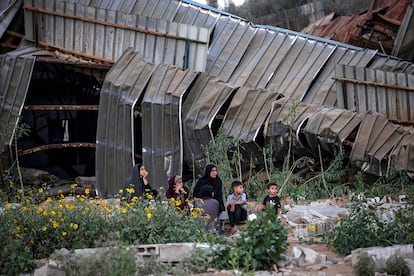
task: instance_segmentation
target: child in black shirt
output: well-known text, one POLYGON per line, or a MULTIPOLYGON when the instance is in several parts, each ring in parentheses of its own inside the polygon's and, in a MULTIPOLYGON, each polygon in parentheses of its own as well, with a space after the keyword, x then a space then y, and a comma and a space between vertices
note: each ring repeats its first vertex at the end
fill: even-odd
POLYGON ((281 206, 280 199, 277 194, 278 189, 278 185, 276 183, 272 182, 271 182, 267 184, 267 188, 268 194, 264 199, 262 204, 262 208, 263 210, 269 205, 273 206, 275 210, 275 213, 279 218, 281 214, 281 206))

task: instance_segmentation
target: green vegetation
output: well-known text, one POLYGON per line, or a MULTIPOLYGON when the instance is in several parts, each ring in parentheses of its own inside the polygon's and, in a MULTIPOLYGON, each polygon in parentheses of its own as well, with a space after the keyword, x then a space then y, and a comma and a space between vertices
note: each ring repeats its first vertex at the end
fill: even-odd
POLYGON ((377 246, 389 246, 395 244, 409 244, 414 242, 414 235, 412 234, 414 229, 414 222, 412 219, 414 208, 412 204, 408 204, 405 208, 401 208, 396 211, 393 219, 384 220, 377 208, 379 204, 375 202, 368 204, 366 198, 361 194, 357 194, 354 199, 350 207, 350 211, 349 215, 341 219, 336 225, 330 233, 328 238, 329 242, 336 251, 342 255, 350 254, 353 249, 377 246))
POLYGON ((257 213, 257 219, 247 222, 240 234, 232 240, 224 240, 220 243, 213 244, 213 248, 217 248, 211 253, 212 262, 215 267, 227 269, 239 270, 245 272, 271 268, 273 264, 284 259, 287 249, 287 229, 280 224, 277 217, 274 213, 274 209, 270 207, 264 212, 257 213))

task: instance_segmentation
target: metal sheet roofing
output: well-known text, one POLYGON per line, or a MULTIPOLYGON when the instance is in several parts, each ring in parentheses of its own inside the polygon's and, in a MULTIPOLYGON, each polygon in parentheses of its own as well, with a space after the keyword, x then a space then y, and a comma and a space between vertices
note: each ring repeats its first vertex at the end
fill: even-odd
POLYGON ((118 10, 110 10, 69 3, 62 0, 52 1, 35 1, 25 0, 25 18, 26 40, 35 41, 43 47, 54 49, 93 60, 103 62, 112 63, 118 59, 126 49, 131 47, 143 54, 147 61, 158 64, 162 63, 173 64, 183 68, 190 68, 200 71, 205 70, 209 37, 209 29, 133 14, 124 13, 118 10))
POLYGON ((14 17, 23 3, 23 0, 12 1, 10 0, 5 0, 1 2, 0 3, 0 38, 1 38, 14 18, 14 17))
POLYGON ((188 93, 183 104, 183 112, 182 116, 183 130, 184 158, 188 164, 193 164, 197 168, 204 168, 205 164, 205 156, 200 146, 208 144, 213 137, 213 127, 215 124, 216 115, 224 115, 223 108, 232 95, 234 88, 226 83, 220 81, 217 77, 211 76, 201 73, 196 80, 191 89, 188 93))
POLYGON ((353 67, 341 65, 337 65, 335 69, 335 77, 337 81, 337 85, 338 107, 361 113, 373 112, 382 114, 389 119, 401 122, 410 122, 414 121, 414 87, 414 75, 381 71, 358 67, 353 67))
POLYGON ((22 48, 0 56, 0 125, 2 129, 0 133, 0 145, 10 145, 12 142, 12 138, 20 116, 29 86, 35 62, 36 55, 50 55, 50 53, 34 48, 22 48))
POLYGON ((181 119, 183 97, 193 82, 197 75, 195 71, 188 70, 184 71, 176 67, 169 65, 160 65, 154 71, 146 89, 144 97, 141 104, 142 110, 142 159, 145 166, 152 169, 149 176, 149 180, 153 188, 158 188, 164 186, 168 183, 168 178, 173 175, 182 175, 183 162, 183 133, 181 119))
POLYGON ((118 192, 119 188, 123 187, 123 182, 132 170, 135 163, 134 136, 135 131, 134 118, 134 111, 140 97, 142 98, 145 88, 149 81, 154 69, 154 65, 146 62, 141 55, 136 54, 132 50, 128 50, 109 71, 102 86, 99 107, 97 132, 96 145, 96 174, 97 188, 100 195, 105 196, 112 195, 118 192))
MULTIPOLYGON (((365 114, 360 127, 350 154, 350 159, 352 163, 364 171, 378 175, 382 175, 386 173, 389 167, 389 162, 388 157, 392 150, 400 144, 404 136, 407 135, 407 131, 396 125, 391 123, 384 117, 378 114, 365 114)), ((404 157, 399 155, 399 154, 404 152, 395 151, 395 164, 399 164, 401 158, 401 164, 412 169, 413 164, 404 163, 404 157)), ((403 142, 407 143, 407 139, 403 142)), ((403 149, 401 146, 399 149, 403 149)), ((411 158, 407 156, 406 158, 411 158)))
POLYGON ((414 133, 407 133, 392 151, 390 155, 391 159, 391 166, 392 166, 400 170, 406 171, 412 175, 414 174, 414 133))
POLYGON ((332 155, 338 152, 343 143, 352 133, 356 132, 363 116, 343 109, 322 107, 317 105, 311 105, 296 101, 283 98, 273 103, 272 113, 266 123, 265 134, 271 140, 276 143, 277 154, 284 156, 289 140, 289 132, 293 131, 293 137, 294 151, 300 154, 307 154, 317 157, 319 150, 318 145, 320 145, 322 150, 325 154, 332 155))
POLYGON ((414 38, 412 30, 414 29, 414 1, 411 0, 411 4, 407 8, 406 12, 400 26, 398 30, 397 36, 394 42, 394 47, 392 53, 393 56, 397 56, 410 61, 414 61, 414 54, 412 50, 412 43, 414 38))
POLYGON ((236 137, 246 143, 251 142, 255 142, 261 128, 270 112, 272 106, 272 102, 282 96, 280 94, 272 93, 266 90, 255 89, 251 89, 243 87, 243 88, 238 89, 233 97, 229 107, 227 111, 222 125, 223 133, 231 137, 236 137))

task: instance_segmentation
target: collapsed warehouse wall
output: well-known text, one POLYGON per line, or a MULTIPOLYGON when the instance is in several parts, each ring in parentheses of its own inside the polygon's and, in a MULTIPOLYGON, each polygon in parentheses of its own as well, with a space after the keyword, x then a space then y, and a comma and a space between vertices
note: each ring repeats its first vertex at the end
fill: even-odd
MULTIPOLYGON (((368 50, 275 27, 258 26, 232 15, 187 1, 161 0, 119 1, 115 3, 104 1, 57 1, 53 3, 26 0, 25 12, 28 18, 39 18, 35 29, 27 21, 28 37, 46 49, 62 51, 69 58, 87 59, 91 64, 115 64, 105 80, 100 99, 97 131, 96 172, 101 195, 110 195, 118 191, 134 163, 140 160, 148 162, 154 186, 166 185, 165 176, 180 173, 183 160, 191 167, 195 158, 197 167, 202 167, 206 157, 199 147, 208 143, 220 127, 236 138, 240 136, 250 144, 250 151, 259 150, 270 131, 264 122, 275 114, 271 103, 281 97, 316 106, 316 115, 299 121, 297 154, 315 154, 316 143, 320 143, 326 156, 332 156, 346 136, 334 122, 339 120, 337 87, 340 81, 335 79, 335 65, 340 65, 412 74, 414 66, 409 62, 383 55, 374 50, 368 50), (165 126, 178 131, 166 131, 171 134, 166 145, 162 144, 164 134, 158 136, 160 128, 151 123, 166 123, 168 117, 173 123, 165 126), (253 103, 249 95, 258 95, 262 93, 271 96, 261 104, 257 101, 253 103), (174 25, 181 31, 171 36, 170 30, 174 25), (248 133, 240 132, 239 125, 248 126, 248 133), (112 18, 108 24, 101 19, 106 16, 112 18), (128 45, 140 54, 125 50, 128 45), (187 74, 194 77, 185 80, 181 77, 187 74), (109 42, 111 51, 104 50, 109 42), (200 70, 192 73, 185 68, 200 70), (63 30, 65 24, 70 27, 63 30)), ((278 132, 285 133, 287 125, 280 124, 278 132)), ((350 136, 355 136, 356 129, 352 122, 350 136)), ((407 146, 396 146, 400 152, 406 152, 407 146)), ((360 115, 353 113, 347 117, 357 120, 360 115)), ((282 154, 284 145, 277 150, 282 154)), ((406 144, 412 140, 403 138, 406 144)))

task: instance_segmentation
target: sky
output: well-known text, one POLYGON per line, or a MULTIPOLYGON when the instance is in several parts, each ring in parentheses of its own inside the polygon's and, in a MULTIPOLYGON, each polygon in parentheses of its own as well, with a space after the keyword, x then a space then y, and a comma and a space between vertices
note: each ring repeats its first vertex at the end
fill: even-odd
MULTIPOLYGON (((232 2, 237 6, 243 4, 245 0, 218 0, 219 8, 224 8, 226 2, 232 2)), ((204 4, 206 4, 206 0, 194 0, 192 1, 198 2, 204 4)))

